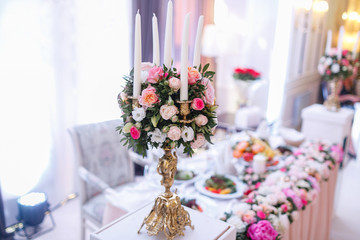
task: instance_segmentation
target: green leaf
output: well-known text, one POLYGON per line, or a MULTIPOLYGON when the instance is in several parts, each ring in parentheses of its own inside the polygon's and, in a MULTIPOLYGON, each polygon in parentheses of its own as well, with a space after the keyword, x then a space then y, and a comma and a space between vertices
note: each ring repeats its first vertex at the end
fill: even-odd
POLYGON ((208 63, 204 66, 203 71, 203 72, 207 72, 205 71, 209 68, 210 64, 208 63))

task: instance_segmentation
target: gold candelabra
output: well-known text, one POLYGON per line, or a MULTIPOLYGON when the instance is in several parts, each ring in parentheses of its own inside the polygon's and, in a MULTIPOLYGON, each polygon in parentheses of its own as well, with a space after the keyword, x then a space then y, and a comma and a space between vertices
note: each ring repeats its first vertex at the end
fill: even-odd
MULTIPOLYGON (((159 160, 157 167, 157 171, 162 177, 161 183, 165 188, 165 192, 159 195, 155 200, 155 204, 149 214, 144 220, 138 232, 138 235, 145 224, 149 235, 156 235, 162 231, 168 240, 174 239, 177 235, 184 236, 185 227, 189 226, 193 231, 194 227, 191 223, 190 215, 181 204, 181 199, 175 192, 171 192, 170 189, 174 182, 174 178, 177 170, 177 157, 176 152, 172 153, 172 149, 166 141, 163 146, 165 153, 159 160)), ((193 120, 187 120, 187 116, 190 112, 189 105, 192 101, 180 101, 180 113, 183 118, 180 122, 187 123, 193 120)))
POLYGON ((131 96, 127 97, 130 99, 131 99, 132 103, 132 108, 134 109, 136 106, 137 108, 140 107, 139 103, 138 98, 131 96))

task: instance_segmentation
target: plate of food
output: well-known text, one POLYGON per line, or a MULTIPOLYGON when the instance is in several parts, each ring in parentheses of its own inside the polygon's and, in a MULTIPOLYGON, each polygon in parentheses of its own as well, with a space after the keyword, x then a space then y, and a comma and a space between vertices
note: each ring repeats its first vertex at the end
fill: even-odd
POLYGON ((241 197, 246 189, 246 185, 238 180, 235 176, 227 175, 209 174, 199 180, 195 182, 195 187, 200 193, 213 198, 222 199, 230 199, 237 198, 241 197))
POLYGON ((200 174, 193 170, 182 169, 178 169, 175 175, 174 179, 174 183, 178 185, 179 184, 186 183, 190 183, 188 184, 195 182, 200 176, 200 174))

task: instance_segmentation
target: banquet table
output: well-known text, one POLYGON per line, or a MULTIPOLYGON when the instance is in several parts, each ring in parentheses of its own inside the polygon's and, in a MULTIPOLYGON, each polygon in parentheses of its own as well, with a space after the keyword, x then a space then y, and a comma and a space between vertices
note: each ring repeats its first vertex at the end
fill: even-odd
MULTIPOLYGON (((282 235, 282 239, 291 240, 313 239, 314 240, 329 239, 329 234, 333 210, 336 181, 339 167, 338 169, 338 163, 330 172, 327 180, 319 182, 320 188, 320 192, 315 200, 306 206, 305 210, 298 211, 298 215, 282 235)), ((114 196, 109 197, 110 201, 107 202, 103 219, 103 224, 106 225, 110 223, 126 213, 135 211, 138 207, 153 202, 156 196, 162 192, 163 188, 160 184, 160 176, 155 173, 156 164, 153 164, 153 171, 143 178, 132 184, 123 188, 114 196)), ((242 198, 226 199, 213 198, 202 194, 196 189, 193 182, 186 182, 179 184, 175 184, 172 190, 177 190, 179 197, 187 199, 196 199, 203 209, 203 214, 216 219, 222 218, 225 212, 230 213, 242 198)), ((209 161, 209 151, 206 157, 195 157, 192 159, 179 159, 179 169, 185 166, 190 169, 196 169, 201 174, 216 170, 216 162, 220 160, 214 161, 209 161)), ((217 158, 214 154, 210 151, 211 156, 217 158)), ((225 170, 221 169, 222 173, 225 170)))

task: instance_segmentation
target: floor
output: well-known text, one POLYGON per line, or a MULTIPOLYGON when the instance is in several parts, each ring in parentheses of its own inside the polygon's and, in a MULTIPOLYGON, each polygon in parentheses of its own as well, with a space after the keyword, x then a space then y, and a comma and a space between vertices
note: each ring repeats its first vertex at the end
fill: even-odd
MULTIPOLYGON (((341 186, 338 191, 339 197, 333 221, 330 240, 353 240, 360 239, 360 229, 359 225, 360 207, 359 203, 360 195, 360 164, 354 161, 350 161, 339 177, 339 182, 341 186)), ((55 229, 37 238, 39 240, 80 240, 80 216, 79 212, 80 204, 80 199, 76 198, 53 212, 53 214, 56 225, 55 229)), ((42 224, 44 229, 49 226, 50 220, 48 216, 42 224)))

